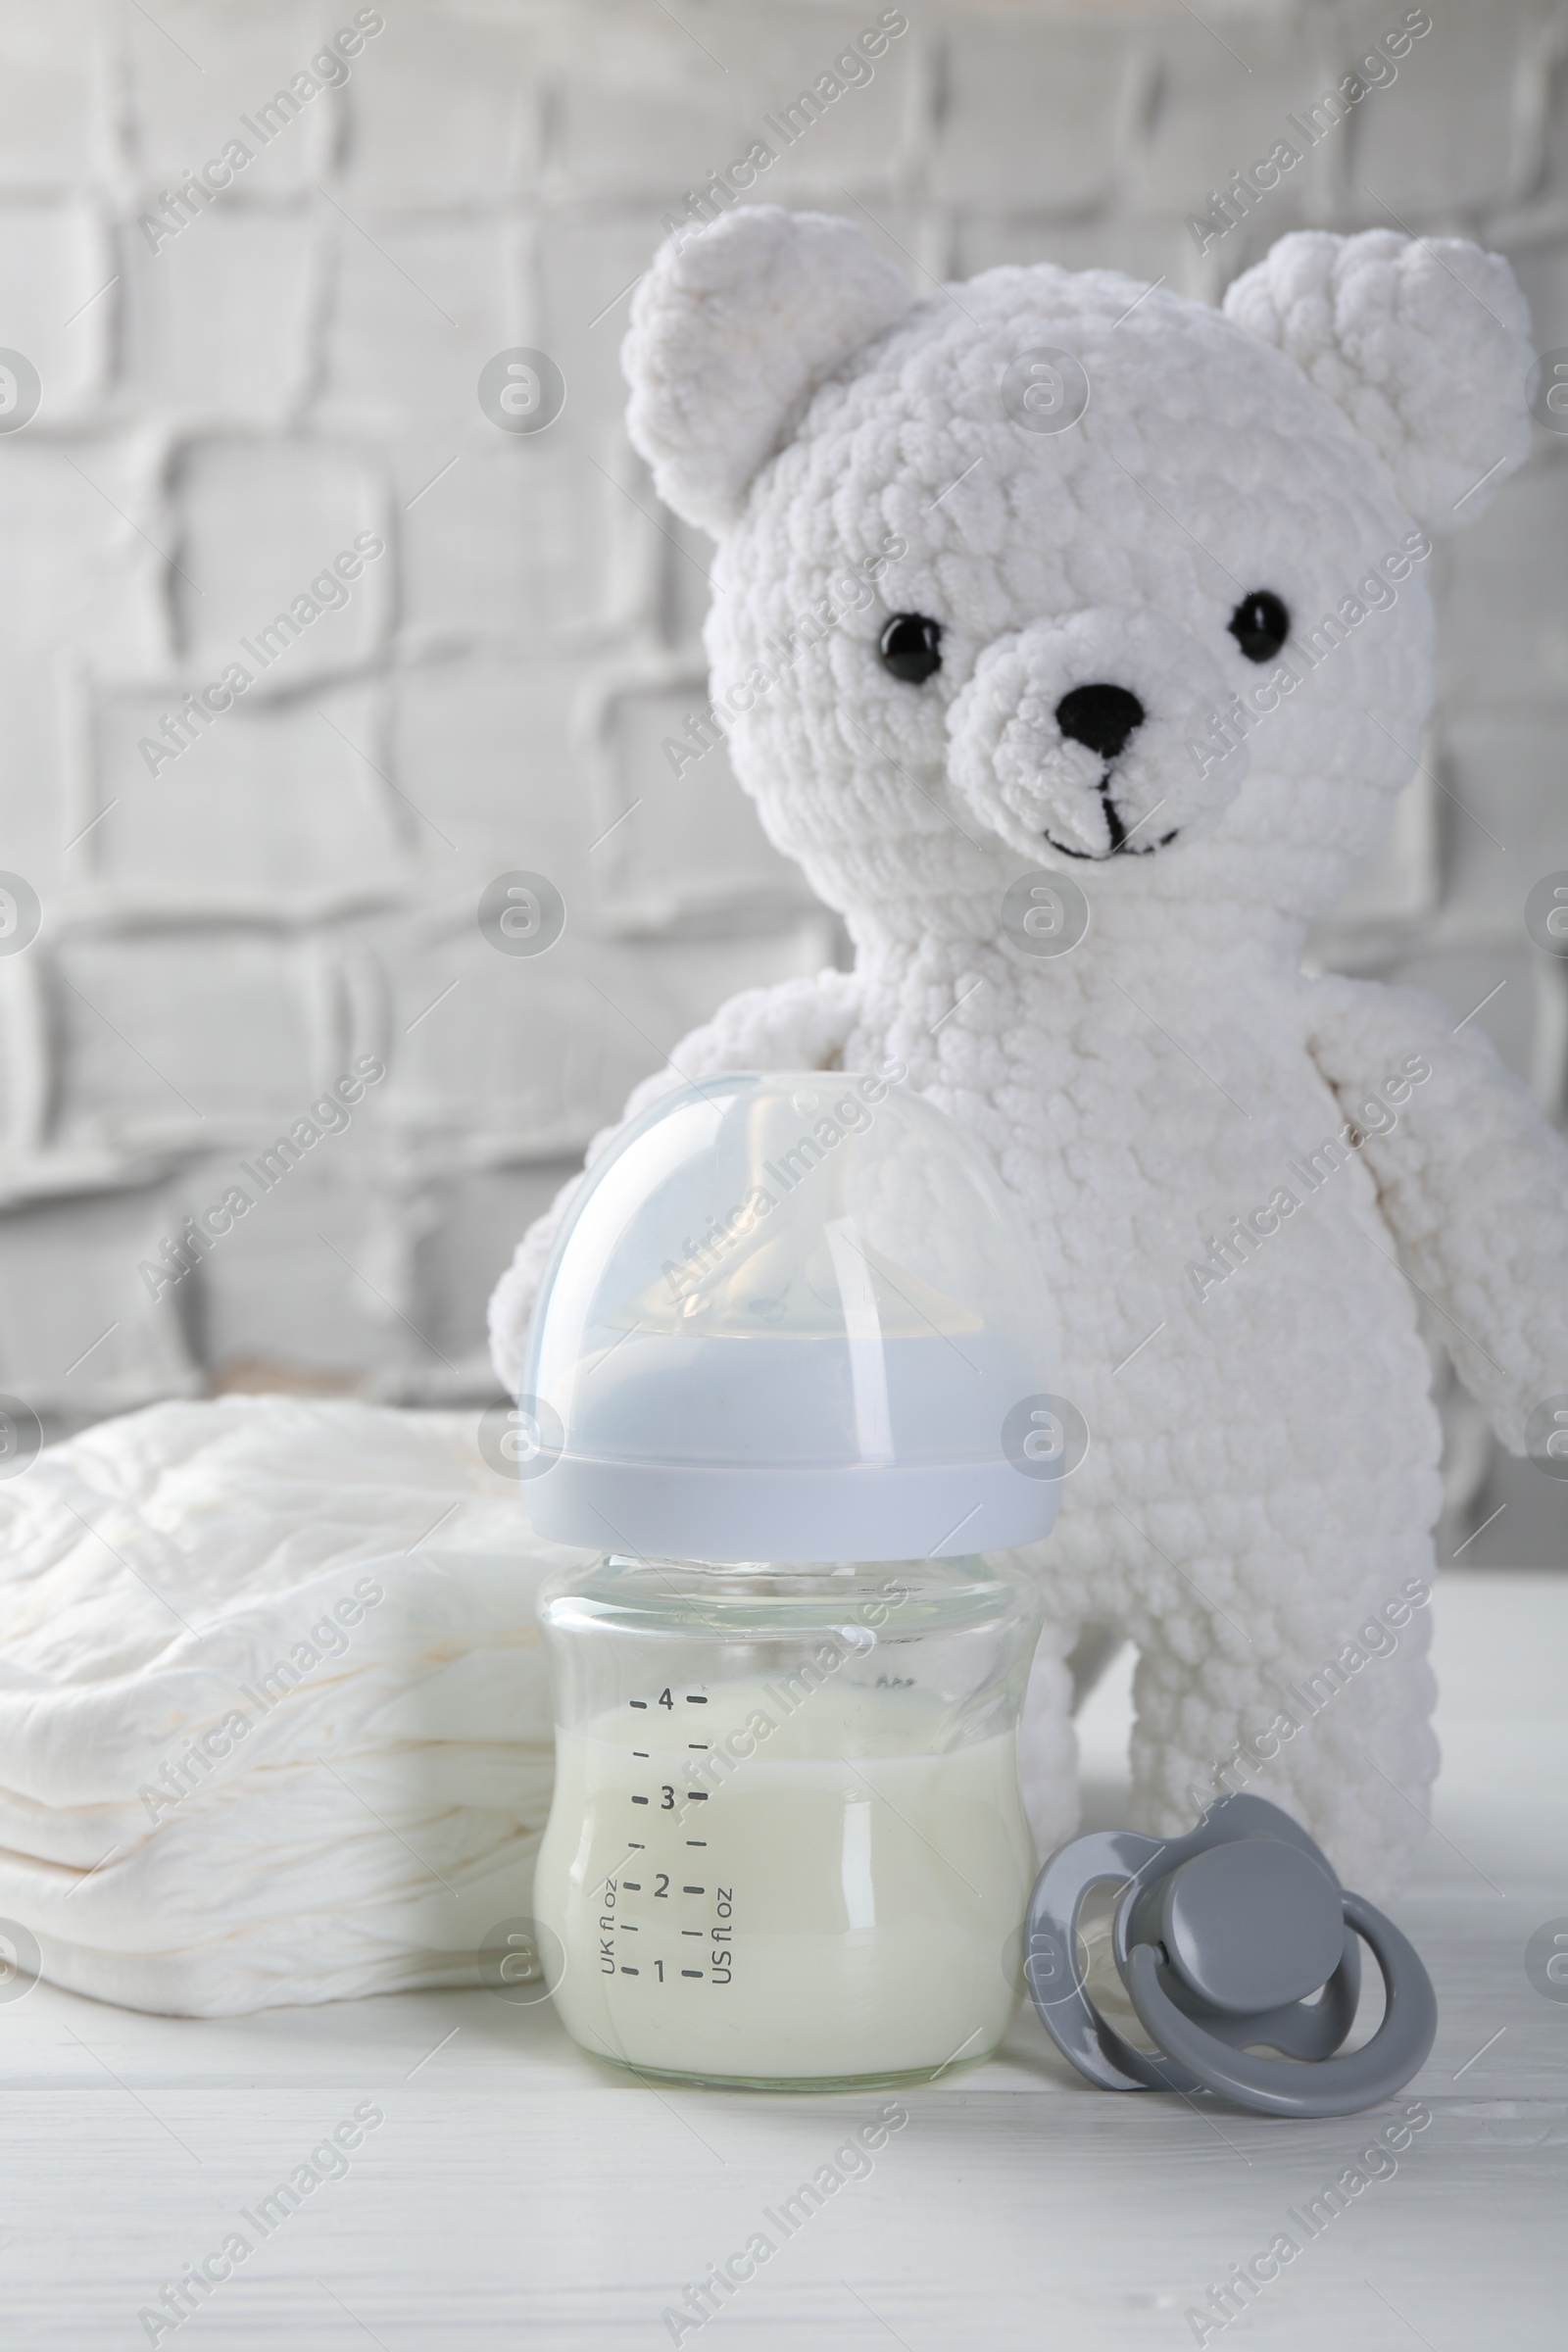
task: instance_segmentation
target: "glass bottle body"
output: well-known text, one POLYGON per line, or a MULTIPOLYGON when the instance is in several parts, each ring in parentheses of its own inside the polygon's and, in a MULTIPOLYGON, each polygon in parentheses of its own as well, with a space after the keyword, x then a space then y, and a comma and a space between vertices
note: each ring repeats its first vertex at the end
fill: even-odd
POLYGON ((535 1875, 534 1912, 564 1955, 555 2001, 574 2038, 599 2057, 656 2075, 732 2084, 818 2087, 916 2080, 988 2056, 1007 2029, 1020 1994, 1019 1930, 1037 1863, 1017 1786, 1015 1731, 1040 1616, 1031 1587, 974 1558, 840 1567, 647 1562, 613 1557, 558 1579, 541 1601, 557 1703, 557 1789, 535 1875))

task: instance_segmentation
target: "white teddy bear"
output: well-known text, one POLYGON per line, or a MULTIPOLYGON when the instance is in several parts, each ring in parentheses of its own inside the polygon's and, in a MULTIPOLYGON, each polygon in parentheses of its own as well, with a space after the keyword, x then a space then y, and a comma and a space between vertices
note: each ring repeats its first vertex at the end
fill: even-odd
MULTIPOLYGON (((1568 1152, 1476 1031, 1428 995, 1302 972, 1304 935, 1379 837, 1415 763, 1431 692, 1430 533, 1470 520, 1527 449, 1528 315, 1505 263, 1462 241, 1290 234, 1212 310, 1108 272, 1005 267, 920 299, 846 221, 759 206, 665 247, 639 290, 625 350, 631 432, 668 505, 718 539, 709 635, 714 716, 769 835, 848 922, 856 967, 734 998, 633 1097, 627 1114, 687 1080, 738 1068, 907 1066, 910 1083, 981 1140, 1017 1197, 1060 1310, 1061 1386, 1091 1433, 1051 1541, 1029 1557, 1049 1610, 1022 1737, 1025 1788, 1044 1848, 1076 1826, 1068 1656, 1084 1625, 1110 1624, 1137 1644, 1133 1766, 1140 1826, 1174 1834, 1216 1794, 1249 1780, 1302 1820, 1352 1885, 1387 1887, 1419 1836, 1437 1761, 1426 1647, 1440 1441, 1417 1307, 1423 1296, 1462 1376, 1516 1450, 1532 1408, 1568 1386, 1568 1152)), ((491 1305, 495 1362, 515 1391, 529 1306, 571 1187, 525 1238, 491 1305)))

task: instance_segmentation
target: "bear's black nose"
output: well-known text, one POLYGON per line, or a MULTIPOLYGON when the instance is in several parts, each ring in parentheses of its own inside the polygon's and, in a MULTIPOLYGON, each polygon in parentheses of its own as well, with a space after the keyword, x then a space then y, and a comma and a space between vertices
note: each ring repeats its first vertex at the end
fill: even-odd
POLYGON ((1137 695, 1115 684, 1098 682, 1078 686, 1068 691, 1057 704, 1054 715, 1064 735, 1081 743, 1107 760, 1115 759, 1147 714, 1137 695))

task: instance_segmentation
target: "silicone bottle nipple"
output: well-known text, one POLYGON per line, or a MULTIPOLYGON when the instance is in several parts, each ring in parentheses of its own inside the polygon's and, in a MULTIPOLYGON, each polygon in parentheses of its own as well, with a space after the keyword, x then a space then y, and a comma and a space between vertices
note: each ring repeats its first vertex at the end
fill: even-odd
POLYGON ((725 1215, 710 1215, 702 1237, 688 1237, 685 1260, 667 1261, 659 1280, 634 1300, 634 1317, 644 1330, 717 1338, 766 1333, 821 1340, 848 1332, 862 1343, 957 1335, 982 1329, 980 1316, 873 1246, 844 1196, 852 1159, 823 1133, 837 1123, 801 1109, 792 1099, 770 1096, 747 1103, 735 1206, 725 1215))

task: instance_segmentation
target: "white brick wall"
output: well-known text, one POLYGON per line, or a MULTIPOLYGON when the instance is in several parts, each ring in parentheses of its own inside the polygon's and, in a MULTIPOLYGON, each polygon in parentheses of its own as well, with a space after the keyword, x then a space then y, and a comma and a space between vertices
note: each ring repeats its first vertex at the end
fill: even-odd
MULTIPOLYGON (((406 1398, 483 1395, 482 1302, 517 1233, 632 1082, 724 993, 831 956, 835 931, 764 841, 716 752, 676 784, 658 738, 699 693, 707 546, 661 513, 623 439, 617 354, 628 288, 682 192, 738 152, 877 9, 781 0, 380 0, 385 24, 208 208, 152 250, 137 221, 354 20, 351 0, 42 1, 0 17, 0 345, 26 353, 44 384, 38 416, 0 442, 0 868, 25 875, 44 905, 37 941, 0 965, 0 1382, 59 1428, 156 1395, 282 1377, 336 1381, 406 1398), (136 1265, 361 1053, 384 1056, 388 1079, 157 1306, 136 1265), (363 532, 386 551, 181 757, 149 776, 138 743, 363 532), (503 436, 477 407, 479 368, 512 345, 545 348, 565 374, 567 409, 547 436, 503 436), (519 866, 548 873, 568 907, 564 937, 541 959, 497 956, 474 922, 483 884, 519 866)), ((907 264, 942 275, 1031 257, 1116 265, 1210 299, 1281 230, 1304 222, 1474 232, 1516 259, 1544 347, 1568 342, 1568 9, 1557 0, 1429 0, 1436 28, 1255 217, 1201 256, 1184 220, 1402 11, 1398 0, 909 0, 909 30, 765 178, 760 193, 847 212, 907 264)), ((1484 1024, 1559 1116, 1567 1097, 1568 993, 1520 927, 1529 884, 1568 860, 1561 741, 1568 701, 1568 442, 1547 435, 1484 525, 1442 557, 1443 697, 1424 776, 1322 948, 1348 968, 1424 979, 1484 1024)), ((1544 1557, 1562 1535, 1528 1475, 1468 1494, 1472 1522, 1505 1499, 1504 1520, 1466 1556, 1544 1557)))

